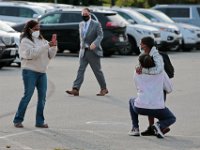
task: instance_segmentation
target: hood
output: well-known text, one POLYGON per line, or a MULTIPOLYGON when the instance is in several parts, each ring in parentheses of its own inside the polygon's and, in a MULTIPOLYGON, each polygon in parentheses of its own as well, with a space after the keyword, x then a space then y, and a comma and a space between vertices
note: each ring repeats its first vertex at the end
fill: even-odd
POLYGON ((16 23, 14 22, 6 21, 2 21, 4 22, 10 26, 16 25, 16 23))
POLYGON ((19 47, 20 37, 20 33, 18 32, 14 32, 16 33, 9 33, 10 35, 14 37, 15 41, 15 42, 19 47))
POLYGON ((1 29, 0 34, 3 35, 1 34, 9 36, 14 38, 16 44, 19 46, 20 37, 20 33, 18 32, 12 32, 14 33, 10 32, 11 33, 3 31, 1 29))
POLYGON ((129 24, 128 23, 127 28, 131 28, 140 29, 147 31, 160 31, 156 28, 151 26, 138 24, 129 24))
POLYGON ((200 31, 200 27, 189 24, 183 23, 176 23, 177 26, 180 27, 188 29, 191 29, 200 31))
POLYGON ((153 23, 149 23, 149 25, 160 28, 168 28, 176 30, 179 30, 177 26, 175 25, 170 24, 166 23, 162 23, 158 22, 154 23, 156 22, 151 22, 153 23))

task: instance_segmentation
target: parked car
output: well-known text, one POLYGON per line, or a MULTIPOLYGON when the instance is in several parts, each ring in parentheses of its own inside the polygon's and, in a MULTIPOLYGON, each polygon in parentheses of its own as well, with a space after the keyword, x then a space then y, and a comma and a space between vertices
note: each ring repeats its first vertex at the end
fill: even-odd
POLYGON ((187 4, 170 4, 166 5, 157 5, 152 8, 161 11, 171 18, 173 20, 176 22, 181 22, 194 25, 200 27, 200 5, 194 4, 193 5, 187 4))
MULTIPOLYGON (((136 24, 132 24, 127 21, 123 18, 127 23, 126 33, 127 33, 129 44, 129 46, 125 48, 123 48, 119 50, 119 54, 124 55, 132 55, 130 54, 135 53, 136 55, 140 54, 139 46, 140 46, 141 39, 144 37, 149 36, 155 39, 156 44, 160 44, 161 39, 160 37, 160 33, 158 29, 147 25, 136 24)), ((91 8, 105 10, 110 10, 110 7, 94 6, 91 8)))
POLYGON ((15 60, 17 53, 18 47, 15 42, 14 39, 15 38, 11 36, 2 31, 0 31, 0 68, 2 68, 4 66, 8 66, 15 60))
POLYGON ((126 19, 128 21, 133 24, 138 24, 151 26, 156 28, 159 29, 161 36, 161 41, 160 45, 161 47, 165 47, 168 50, 175 50, 179 49, 179 45, 181 44, 182 39, 182 35, 181 35, 179 30, 176 26, 164 23, 154 23, 147 18, 143 15, 135 10, 130 8, 115 8, 115 7, 111 10, 117 11, 119 15, 120 15, 126 19))
POLYGON ((130 48, 122 49, 118 52, 122 55, 128 55, 134 53, 137 55, 140 54, 139 46, 140 46, 141 39, 144 37, 150 36, 150 37, 154 38, 155 42, 155 43, 159 45, 161 41, 160 33, 158 29, 150 26, 145 25, 133 24, 129 24, 128 23, 126 32, 128 37, 130 48))
MULTIPOLYGON (((68 50, 73 53, 78 52, 80 48, 79 31, 79 24, 82 20, 81 13, 81 9, 63 9, 65 10, 53 11, 55 12, 50 12, 42 16, 38 19, 40 23, 41 32, 47 40, 51 40, 51 35, 55 33, 57 34, 59 52, 63 52, 64 50, 68 50)), ((102 26, 104 33, 104 37, 101 44, 103 49, 104 55, 105 56, 109 56, 120 50, 120 49, 125 47, 128 46, 128 39, 125 32, 126 32, 126 23, 116 12, 110 11, 103 11, 96 10, 92 11, 92 18, 95 20, 100 22, 102 26)), ((25 24, 20 24, 22 25, 17 25, 13 26, 14 29, 21 32, 24 25, 25 24)))
POLYGON ((29 5, 29 3, 27 2, 0 2, 0 20, 5 21, 17 23, 23 23, 31 19, 35 19, 39 16, 44 14, 46 11, 47 10, 43 7, 33 5, 29 5))
POLYGON ((62 9, 75 8, 75 6, 74 5, 64 4, 53 3, 45 2, 28 2, 31 4, 39 6, 44 7, 46 8, 48 12, 52 10, 52 9, 56 10, 55 9, 59 10, 57 9, 62 9))
MULTIPOLYGON (((21 33, 16 31, 6 23, 2 21, 0 21, 0 31, 7 33, 5 34, 12 36, 10 37, 14 37, 14 42, 16 43, 17 47, 19 46, 20 34, 21 33)), ((20 67, 21 66, 21 62, 19 58, 18 49, 17 50, 17 56, 15 60, 14 59, 14 63, 15 63, 20 67)))
POLYGON ((157 10, 149 9, 137 9, 137 11, 141 13, 149 19, 154 22, 162 22, 171 24, 175 25, 179 28, 181 33, 183 37, 182 42, 182 50, 184 51, 188 51, 194 48, 195 48, 199 47, 200 43, 200 29, 199 27, 188 24, 182 23, 175 23, 173 20, 163 13, 157 10))

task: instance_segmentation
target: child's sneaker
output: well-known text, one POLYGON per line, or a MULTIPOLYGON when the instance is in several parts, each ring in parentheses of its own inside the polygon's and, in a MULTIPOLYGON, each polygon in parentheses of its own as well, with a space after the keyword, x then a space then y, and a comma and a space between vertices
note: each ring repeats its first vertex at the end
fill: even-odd
POLYGON ((141 132, 141 135, 144 136, 154 136, 155 134, 153 127, 150 125, 145 131, 141 132))
POLYGON ((140 136, 139 128, 134 128, 127 134, 130 136, 140 136))
POLYGON ((155 135, 159 138, 164 138, 164 134, 162 132, 158 123, 156 123, 152 126, 155 132, 155 135))

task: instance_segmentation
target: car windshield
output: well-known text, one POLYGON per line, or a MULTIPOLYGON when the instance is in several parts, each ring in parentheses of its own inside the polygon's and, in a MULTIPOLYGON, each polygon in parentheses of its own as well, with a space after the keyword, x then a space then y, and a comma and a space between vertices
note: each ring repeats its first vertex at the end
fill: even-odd
POLYGON ((168 17, 168 16, 161 12, 157 11, 152 13, 154 13, 154 14, 162 20, 167 23, 174 23, 174 21, 168 17))
POLYGON ((55 24, 59 23, 61 15, 60 13, 56 13, 54 14, 50 14, 42 18, 39 18, 40 25, 41 24, 55 24))
POLYGON ((15 30, 5 23, 0 21, 0 29, 1 31, 10 32, 15 32, 15 30))

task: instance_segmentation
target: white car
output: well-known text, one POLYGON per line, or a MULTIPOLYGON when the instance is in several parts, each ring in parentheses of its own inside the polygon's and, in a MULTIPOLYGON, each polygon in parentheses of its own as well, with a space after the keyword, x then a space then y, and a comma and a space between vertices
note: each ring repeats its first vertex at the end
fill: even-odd
POLYGON ((15 63, 19 66, 21 66, 21 62, 19 58, 18 50, 20 39, 20 32, 15 31, 13 28, 12 28, 6 23, 2 21, 0 21, 0 29, 1 33, 3 33, 10 36, 10 37, 14 38, 14 43, 16 44, 16 48, 17 56, 15 60, 14 59, 14 63, 15 63))
POLYGON ((155 44, 160 44, 161 40, 160 35, 160 33, 158 29, 150 26, 145 25, 133 24, 128 24, 126 30, 127 35, 129 40, 130 46, 130 50, 132 51, 127 50, 126 52, 125 48, 123 52, 123 49, 118 52, 123 55, 132 54, 133 51, 136 54, 140 54, 140 52, 139 48, 141 40, 143 37, 147 37, 147 36, 151 37, 155 40, 155 44))
POLYGON ((164 5, 165 4, 161 5, 157 5, 152 8, 160 11, 164 13, 168 16, 173 20, 176 22, 181 22, 193 25, 200 27, 200 5, 198 4, 168 4, 164 5))
POLYGON ((182 49, 185 51, 188 51, 194 48, 197 48, 200 42, 200 28, 196 26, 188 24, 182 23, 175 23, 173 20, 163 13, 157 10, 149 9, 137 9, 137 11, 138 11, 148 18, 154 22, 163 22, 171 24, 175 24, 180 30, 183 37, 182 45, 182 49))
POLYGON ((0 69, 4 66, 10 66, 13 61, 15 60, 17 53, 18 48, 14 40, 14 37, 10 35, 5 32, 0 30, 0 69))
POLYGON ((177 50, 181 44, 182 40, 182 36, 179 29, 174 25, 163 23, 154 23, 147 18, 143 15, 132 9, 126 8, 112 8, 112 10, 117 11, 119 15, 120 15, 128 21, 133 24, 138 24, 151 26, 156 28, 159 29, 161 36, 161 47, 167 48, 165 49, 167 50, 177 50))

